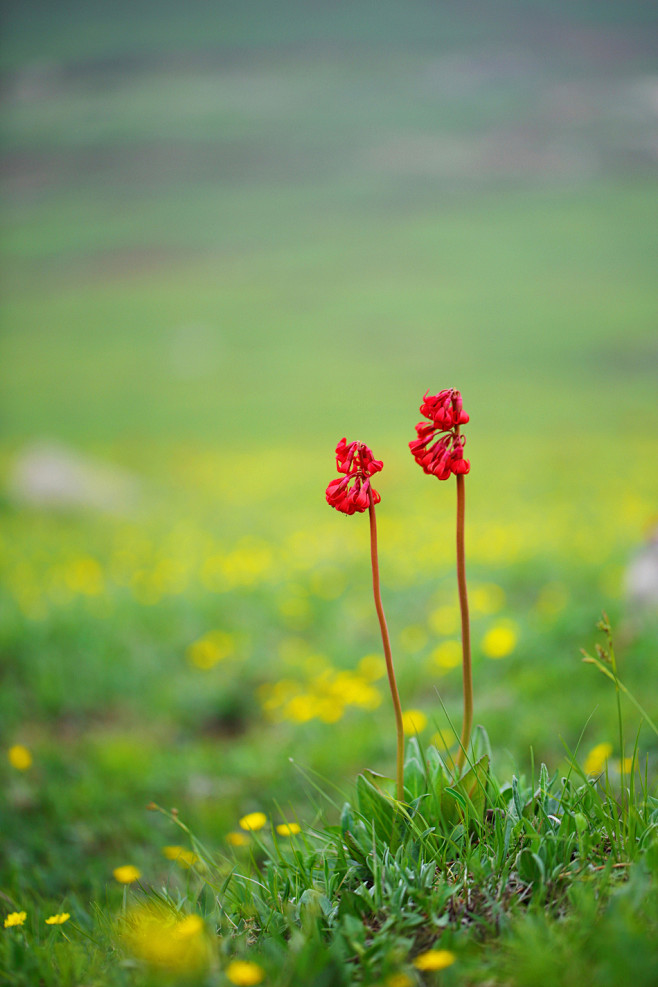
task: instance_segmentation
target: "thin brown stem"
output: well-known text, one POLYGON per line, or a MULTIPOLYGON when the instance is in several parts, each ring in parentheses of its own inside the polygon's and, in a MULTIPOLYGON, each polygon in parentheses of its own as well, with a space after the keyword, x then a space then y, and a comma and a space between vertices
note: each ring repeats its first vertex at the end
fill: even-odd
POLYGON ((469 746, 473 717, 473 696, 469 615, 465 565, 464 531, 465 513, 465 491, 464 476, 459 473, 456 477, 457 485, 457 516, 456 539, 457 577, 460 606, 462 634, 464 712, 460 748, 457 759, 457 771, 461 773, 469 746))
POLYGON ((397 788, 397 797, 399 801, 404 801, 404 735, 402 713, 399 695, 394 670, 389 635, 381 599, 377 545, 377 532, 374 499, 370 488, 369 518, 370 522, 371 552, 374 600, 380 627, 384 651, 389 684, 394 708, 397 736, 396 780, 397 788))

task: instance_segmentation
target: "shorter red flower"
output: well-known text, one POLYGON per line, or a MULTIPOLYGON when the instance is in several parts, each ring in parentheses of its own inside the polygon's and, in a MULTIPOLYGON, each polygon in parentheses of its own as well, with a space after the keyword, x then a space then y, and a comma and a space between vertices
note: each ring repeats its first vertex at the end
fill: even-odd
POLYGON ((450 475, 467 474, 470 469, 470 462, 463 457, 465 438, 459 431, 460 426, 470 421, 468 414, 463 411, 461 393, 450 387, 433 396, 425 394, 419 411, 431 421, 418 423, 416 427, 417 439, 408 444, 414 458, 426 474, 435 476, 441 480, 449 479, 450 475))
POLYGON ((372 492, 373 503, 379 503, 381 498, 371 485, 370 480, 371 475, 380 471, 383 467, 383 462, 375 459, 372 452, 365 444, 355 441, 348 444, 345 438, 341 438, 336 448, 336 459, 337 471, 346 475, 330 482, 326 490, 326 500, 329 505, 342 512, 349 515, 366 511, 370 505, 370 492, 372 492))

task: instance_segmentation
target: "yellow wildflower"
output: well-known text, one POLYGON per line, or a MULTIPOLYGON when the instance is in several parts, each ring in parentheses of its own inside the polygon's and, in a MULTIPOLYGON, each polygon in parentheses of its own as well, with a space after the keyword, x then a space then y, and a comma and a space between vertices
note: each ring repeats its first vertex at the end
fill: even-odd
POLYGON ((428 638, 425 628, 419 625, 409 625, 401 630, 399 637, 400 646, 403 651, 412 654, 421 650, 426 645, 428 638))
POLYGON ((33 763, 33 759, 29 750, 22 745, 18 744, 9 748, 7 755, 10 763, 16 770, 25 771, 29 769, 33 763))
POLYGON ((232 635, 222 630, 213 630, 188 646, 186 653, 187 658, 190 663, 201 670, 209 670, 219 662, 234 655, 235 651, 235 641, 232 635))
POLYGON ((201 917, 195 914, 180 917, 160 907, 151 905, 134 910, 127 915, 123 931, 124 937, 130 950, 152 967, 172 972, 184 973, 197 972, 208 965, 210 958, 210 946, 201 917))
POLYGON ((517 626, 510 621, 502 622, 494 625, 486 634, 482 642, 482 650, 487 657, 494 659, 499 659, 507 656, 513 651, 517 643, 518 637, 518 631, 517 626))
POLYGON ((95 558, 84 556, 72 561, 66 570, 64 578, 67 585, 71 591, 90 596, 100 595, 104 589, 104 581, 102 569, 95 558))
POLYGON ((60 913, 45 919, 45 923, 49 925, 60 925, 64 923, 70 919, 70 913, 60 913))
POLYGON ((405 734, 413 734, 422 732, 427 725, 427 717, 422 711, 413 709, 402 712, 402 717, 403 723, 403 727, 405 734))
POLYGON ((431 949, 418 955, 413 961, 413 965, 418 969, 422 971, 435 971, 445 969, 454 963, 456 959, 455 954, 447 950, 435 950, 431 949))
POLYGON ((228 965, 226 969, 226 975, 230 982, 238 987, 254 987, 262 982, 265 976, 265 971, 257 964, 249 961, 233 960, 228 965))
POLYGON ((446 727, 438 731, 430 737, 430 743, 439 750, 448 750, 457 742, 458 738, 453 729, 449 727, 446 727))
POLYGON ((612 744, 604 742, 597 745, 590 750, 585 760, 584 769, 586 776, 597 775, 604 771, 606 763, 613 750, 612 744))
POLYGON ((234 831, 228 833, 226 839, 230 846, 238 847, 248 845, 249 841, 249 837, 244 833, 234 831))
POLYGON ((15 912, 8 914, 4 921, 4 927, 6 928, 23 925, 25 923, 27 915, 25 911, 15 912))
POLYGON ((141 873, 139 869, 133 865, 122 865, 113 870, 113 875, 118 882, 124 884, 130 884, 140 879, 141 873))
POLYGON ((438 634, 452 634, 458 629, 460 622, 460 613, 457 607, 453 605, 444 605, 439 607, 429 615, 428 622, 431 629, 438 634))
POLYGON ((385 981, 386 987, 414 987, 416 981, 410 976, 407 973, 400 971, 389 976, 385 981))
POLYGON ((458 666, 462 660, 462 647, 460 642, 456 639, 447 639, 442 642, 431 652, 431 660, 441 668, 446 669, 450 669, 458 666))
POLYGON ((379 653, 365 655, 358 664, 358 670, 361 676, 367 680, 372 681, 382 678, 386 673, 386 665, 383 657, 379 653))
POLYGON ((199 858, 197 854, 180 846, 165 846, 162 851, 164 856, 170 860, 174 860, 182 866, 188 868, 199 862, 199 858))
POLYGON ((491 583, 478 586, 470 590, 469 595, 469 602, 473 611, 488 615, 499 611, 505 605, 505 593, 503 589, 496 584, 491 583))
POLYGON ((242 829, 248 831, 257 831, 261 829, 266 825, 267 819, 266 815, 261 812, 253 812, 246 815, 239 820, 239 824, 242 829))
POLYGON ((290 823, 288 824, 280 824, 276 826, 276 831, 279 835, 284 836, 292 836, 297 834, 301 831, 300 826, 296 823, 290 823))

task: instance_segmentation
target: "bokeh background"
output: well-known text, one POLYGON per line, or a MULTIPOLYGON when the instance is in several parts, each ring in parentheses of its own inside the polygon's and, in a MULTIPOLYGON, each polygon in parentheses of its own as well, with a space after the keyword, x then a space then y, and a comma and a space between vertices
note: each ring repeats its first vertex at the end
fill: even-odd
MULTIPOLYGON (((0 724, 4 749, 23 745, 33 757, 28 768, 7 762, 7 865, 14 881, 85 893, 128 854, 148 868, 158 822, 141 810, 150 798, 179 806, 199 833, 223 841, 240 814, 280 801, 310 815, 308 770, 347 787, 363 766, 391 771, 394 737, 370 592, 366 518, 338 516, 323 501, 339 437, 361 438, 386 462, 378 486, 383 588, 406 710, 415 710, 423 741, 450 746, 461 705, 453 558, 454 488, 422 475, 408 453, 423 391, 459 386, 468 412, 467 548, 475 638, 476 719, 487 727, 501 771, 542 759, 557 769, 567 745, 582 751, 616 740, 614 697, 602 677, 579 661, 579 647, 593 647, 600 611, 609 610, 618 632, 622 676, 656 715, 655 630, 628 588, 628 568, 655 528, 657 505, 656 179, 658 90, 656 14, 646 2, 418 2, 148 2, 6 3, 2 55, 3 130, 1 539, 3 583, 0 724)), ((629 706, 630 737, 639 721, 629 706)), ((655 756, 651 734, 640 741, 655 756)))

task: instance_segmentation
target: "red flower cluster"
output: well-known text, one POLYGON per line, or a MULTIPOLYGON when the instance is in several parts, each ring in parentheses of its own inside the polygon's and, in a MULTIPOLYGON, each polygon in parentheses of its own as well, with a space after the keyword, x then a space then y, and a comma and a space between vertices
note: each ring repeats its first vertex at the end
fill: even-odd
POLYGON ((355 441, 348 444, 345 438, 341 438, 336 448, 336 459, 337 471, 346 475, 330 482, 326 491, 327 504, 348 515, 367 510, 370 505, 370 490, 375 504, 380 502, 380 496, 371 486, 370 477, 383 469, 383 462, 375 459, 372 452, 365 444, 355 441))
POLYGON ((425 394, 420 409, 421 413, 430 419, 429 423, 421 422, 416 425, 417 439, 409 443, 412 454, 427 475, 434 475, 441 480, 447 479, 453 474, 467 474, 470 469, 470 462, 462 457, 465 439, 459 432, 459 427, 469 421, 469 416, 462 408, 462 399, 459 391, 452 388, 443 390, 433 397, 425 394))

